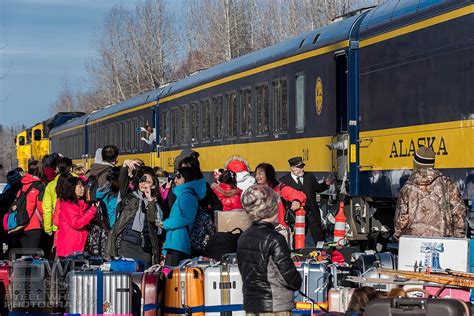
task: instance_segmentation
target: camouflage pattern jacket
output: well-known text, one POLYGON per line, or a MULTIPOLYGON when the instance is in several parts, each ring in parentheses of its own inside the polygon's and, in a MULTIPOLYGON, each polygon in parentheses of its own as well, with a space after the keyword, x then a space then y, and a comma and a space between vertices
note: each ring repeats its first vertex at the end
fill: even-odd
POLYGON ((395 217, 395 232, 394 236, 398 238, 403 235, 407 235, 427 237, 465 237, 466 231, 467 209, 460 195, 458 188, 449 177, 444 176, 438 171, 431 168, 416 170, 409 178, 407 182, 401 190, 397 205, 395 217))

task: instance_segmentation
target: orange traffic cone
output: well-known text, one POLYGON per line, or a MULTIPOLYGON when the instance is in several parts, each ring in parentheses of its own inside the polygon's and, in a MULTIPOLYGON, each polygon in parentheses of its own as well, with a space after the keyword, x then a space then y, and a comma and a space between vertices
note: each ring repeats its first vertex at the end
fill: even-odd
POLYGON ((300 208, 299 210, 295 212, 296 217, 295 224, 295 249, 300 249, 304 248, 305 244, 305 212, 304 208, 300 208))
POLYGON ((341 201, 339 206, 339 210, 335 218, 334 237, 334 242, 338 242, 345 238, 346 231, 345 230, 346 222, 346 218, 344 212, 344 203, 345 202, 341 201))

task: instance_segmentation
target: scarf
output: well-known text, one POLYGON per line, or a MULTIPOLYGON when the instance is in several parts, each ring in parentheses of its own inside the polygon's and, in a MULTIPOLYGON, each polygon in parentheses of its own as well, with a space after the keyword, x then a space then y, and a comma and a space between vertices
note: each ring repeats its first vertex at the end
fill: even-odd
MULTIPOLYGON (((142 233, 145 223, 146 219, 146 215, 145 211, 148 206, 149 201, 147 200, 141 192, 137 191, 133 191, 133 195, 139 199, 139 207, 135 215, 132 227, 132 230, 142 233)), ((159 205, 157 203, 156 205, 156 211, 157 209, 155 216, 156 221, 162 221, 163 219, 163 213, 159 205)), ((161 234, 161 228, 158 228, 157 233, 157 235, 161 234)))

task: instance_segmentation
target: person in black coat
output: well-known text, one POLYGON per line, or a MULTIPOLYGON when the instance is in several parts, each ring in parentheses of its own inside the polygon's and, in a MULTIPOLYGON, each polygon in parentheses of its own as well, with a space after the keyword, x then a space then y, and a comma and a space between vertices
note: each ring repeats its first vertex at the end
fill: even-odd
POLYGON ((290 257, 290 250, 284 237, 276 231, 275 227, 278 223, 278 213, 279 195, 270 187, 266 185, 252 185, 241 195, 242 204, 253 224, 239 237, 236 256, 243 283, 243 308, 247 313, 282 313, 291 311, 295 304, 293 299, 294 291, 300 290, 302 279, 290 257))
POLYGON ((312 173, 305 173, 304 170, 305 165, 303 161, 302 157, 293 157, 288 160, 291 170, 291 172, 281 178, 280 182, 293 188, 303 192, 307 196, 306 205, 306 221, 315 243, 319 241, 323 241, 324 239, 321 217, 318 204, 316 198, 316 194, 327 190, 334 180, 330 178, 326 179, 324 183, 319 183, 312 173))

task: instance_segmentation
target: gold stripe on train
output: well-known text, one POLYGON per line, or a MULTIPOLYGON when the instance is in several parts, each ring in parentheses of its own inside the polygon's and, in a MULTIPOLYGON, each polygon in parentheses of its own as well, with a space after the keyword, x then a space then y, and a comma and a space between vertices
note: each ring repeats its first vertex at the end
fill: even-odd
POLYGON ((366 39, 360 41, 360 46, 361 48, 391 39, 397 37, 404 35, 442 23, 451 20, 468 15, 474 13, 474 5, 468 5, 468 6, 455 10, 412 24, 391 31, 366 39))
MULTIPOLYGON (((226 145, 208 147, 192 148, 200 154, 201 168, 203 172, 211 172, 217 168, 223 168, 226 160, 233 155, 239 155, 247 159, 251 168, 255 168, 259 163, 264 162, 271 163, 277 171, 289 171, 288 159, 295 156, 303 156, 306 164, 306 170, 316 172, 331 172, 333 163, 332 158, 332 152, 325 146, 331 143, 333 137, 316 137, 314 138, 305 138, 255 143, 226 145)), ((131 154, 123 154, 119 156, 119 164, 122 164, 125 159, 140 159, 144 161, 146 165, 153 166, 160 166, 169 172, 173 172, 175 158, 180 154, 181 150, 163 151, 158 159, 157 153, 131 154)), ((88 169, 93 162, 93 158, 88 160, 74 160, 74 163, 86 163, 88 169)))
POLYGON ((413 155, 420 146, 431 147, 436 154, 436 160, 435 167, 440 169, 453 168, 474 168, 474 130, 474 119, 449 122, 412 126, 397 128, 369 131, 360 133, 360 165, 362 171, 377 170, 410 169, 413 167, 413 155))

